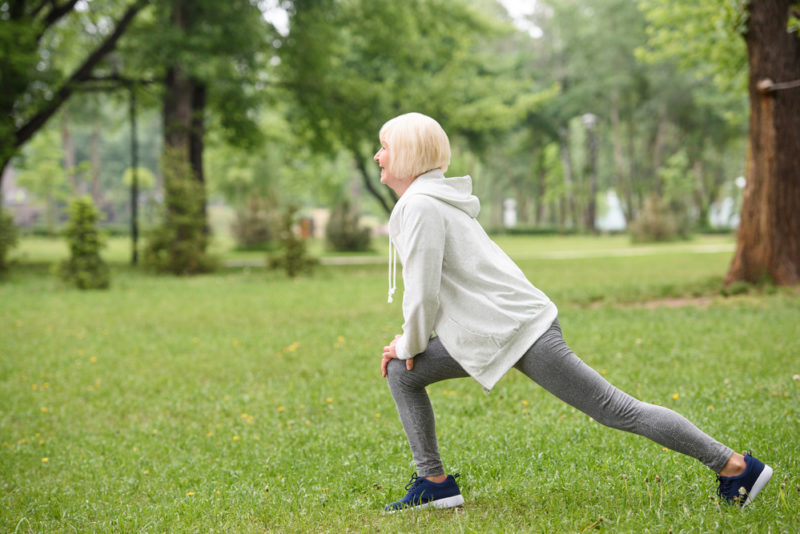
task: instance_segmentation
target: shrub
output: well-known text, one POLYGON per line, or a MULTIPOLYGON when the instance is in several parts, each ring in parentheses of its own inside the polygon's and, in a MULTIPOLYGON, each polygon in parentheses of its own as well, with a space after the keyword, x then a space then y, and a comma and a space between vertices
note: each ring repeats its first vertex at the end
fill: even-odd
POLYGON ((251 197, 246 203, 243 209, 236 212, 236 218, 232 226, 232 232, 239 248, 251 250, 256 249, 261 250, 268 249, 270 244, 273 240, 273 219, 270 215, 269 202, 256 197, 251 197))
POLYGON ((650 196, 646 201, 644 207, 635 221, 629 225, 630 234, 634 243, 672 241, 678 239, 688 239, 690 223, 688 219, 666 202, 655 196, 650 196))
POLYGON ((4 213, 0 208, 0 275, 4 274, 8 269, 9 264, 7 257, 10 250, 16 246, 18 242, 18 233, 11 215, 4 213))
POLYGON ((204 205, 205 197, 203 185, 195 180, 188 163, 177 153, 168 151, 164 154, 163 169, 165 188, 165 199, 162 223, 152 231, 145 248, 143 258, 145 266, 155 271, 183 275, 197 274, 213 270, 214 263, 206 252, 209 231, 206 225, 204 205))
POLYGON ((359 251, 368 250, 370 243, 370 228, 359 227, 359 213, 351 208, 349 200, 345 198, 336 204, 333 208, 326 229, 326 236, 329 246, 336 251, 359 251))
POLYGON ((70 214, 65 234, 67 239, 70 251, 70 257, 59 264, 59 274, 63 280, 82 289, 102 289, 110 286, 110 275, 108 265, 101 259, 100 252, 104 245, 103 239, 98 230, 97 225, 99 218, 99 212, 88 195, 77 198, 72 201, 69 208, 70 214))
POLYGON ((268 266, 272 269, 284 269, 289 277, 295 278, 300 272, 311 272, 317 261, 307 255, 305 239, 297 235, 294 228, 297 207, 291 206, 281 215, 278 239, 280 247, 280 252, 268 256, 268 266))

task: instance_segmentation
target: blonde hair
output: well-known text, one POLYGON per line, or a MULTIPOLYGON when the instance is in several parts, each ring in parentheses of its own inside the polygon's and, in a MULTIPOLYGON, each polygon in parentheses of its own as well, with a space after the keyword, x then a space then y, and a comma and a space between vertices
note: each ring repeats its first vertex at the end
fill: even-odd
POLYGON ((432 118, 420 113, 413 112, 398 116, 386 122, 380 130, 379 135, 381 142, 389 146, 389 170, 397 177, 401 179, 412 179, 428 171, 435 169, 446 171, 449 165, 451 155, 449 139, 440 124, 432 118))

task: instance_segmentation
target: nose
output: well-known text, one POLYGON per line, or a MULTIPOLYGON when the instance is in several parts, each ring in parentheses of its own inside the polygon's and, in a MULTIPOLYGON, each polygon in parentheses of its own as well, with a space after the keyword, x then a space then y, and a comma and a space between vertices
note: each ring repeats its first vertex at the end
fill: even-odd
POLYGON ((379 161, 379 156, 381 149, 379 149, 375 154, 373 158, 374 160, 375 161, 379 161))

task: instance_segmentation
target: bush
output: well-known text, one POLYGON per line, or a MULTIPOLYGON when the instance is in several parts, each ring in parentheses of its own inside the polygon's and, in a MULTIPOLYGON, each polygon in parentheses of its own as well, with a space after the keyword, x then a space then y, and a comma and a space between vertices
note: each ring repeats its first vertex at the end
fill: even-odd
POLYGON ((0 275, 4 274, 8 269, 9 264, 7 257, 10 250, 16 246, 18 242, 18 233, 11 215, 4 213, 0 208, 0 275))
POLYGON ((243 210, 236 213, 236 218, 232 226, 232 232, 239 249, 252 250, 268 250, 273 238, 273 229, 274 222, 270 216, 269 203, 262 199, 254 197, 247 201, 243 210))
POLYGON ((307 255, 305 239, 297 235, 294 229, 297 207, 289 206, 281 217, 279 229, 279 238, 280 252, 269 255, 267 262, 270 269, 284 269, 289 277, 295 278, 300 272, 311 272, 313 268, 318 262, 307 255))
POLYGON ((178 154, 167 151, 164 155, 163 169, 165 188, 165 202, 162 223, 151 232, 142 258, 146 267, 155 271, 180 275, 187 275, 208 272, 214 269, 214 263, 206 252, 209 231, 206 225, 204 206, 205 195, 203 185, 195 180, 188 163, 178 154))
POLYGON ((690 225, 689 220, 663 200, 655 196, 650 196, 646 201, 644 207, 635 221, 628 226, 633 242, 637 243, 673 241, 677 239, 688 239, 690 225))
POLYGON ((333 208, 326 229, 326 237, 329 245, 333 250, 340 251, 363 251, 368 249, 370 244, 370 229, 359 227, 359 215, 357 211, 351 209, 349 200, 345 198, 336 204, 333 208))
POLYGON ((103 239, 98 230, 97 225, 99 218, 99 212, 89 196, 83 196, 74 200, 70 205, 70 215, 65 233, 70 251, 70 257, 59 264, 59 274, 63 280, 82 289, 101 289, 108 288, 110 284, 110 274, 108 266, 100 256, 100 250, 104 247, 103 239))

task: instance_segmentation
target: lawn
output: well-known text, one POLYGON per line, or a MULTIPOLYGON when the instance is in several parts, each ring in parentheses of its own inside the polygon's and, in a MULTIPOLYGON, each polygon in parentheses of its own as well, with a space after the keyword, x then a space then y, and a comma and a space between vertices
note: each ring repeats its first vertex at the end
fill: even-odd
MULTIPOLYGON (((574 350, 612 382, 643 400, 674 408, 709 433, 739 451, 748 448, 775 468, 774 478, 754 504, 743 511, 716 503, 714 475, 701 464, 631 434, 606 429, 557 400, 512 370, 488 396, 472 379, 444 382, 428 388, 437 412, 441 451, 448 470, 457 473, 467 504, 459 510, 383 515, 383 505, 400 497, 414 468, 391 397, 379 373, 380 349, 400 328, 400 304, 386 304, 386 267, 379 242, 374 264, 319 267, 315 275, 294 280, 256 267, 229 268, 217 274, 183 279, 146 275, 124 266, 129 247, 122 239, 111 242, 112 286, 109 291, 83 292, 63 286, 44 266, 66 253, 46 240, 26 240, 17 252, 18 264, 0 287, 0 532, 583 532, 588 530, 622 532, 797 532, 800 528, 800 298, 796 289, 762 289, 724 298, 718 289, 731 256, 730 238, 703 238, 684 244, 635 247, 622 238, 502 237, 498 238, 532 280, 557 302, 566 338, 574 350)), ((219 246, 223 259, 242 258, 219 246)))

